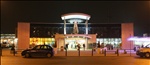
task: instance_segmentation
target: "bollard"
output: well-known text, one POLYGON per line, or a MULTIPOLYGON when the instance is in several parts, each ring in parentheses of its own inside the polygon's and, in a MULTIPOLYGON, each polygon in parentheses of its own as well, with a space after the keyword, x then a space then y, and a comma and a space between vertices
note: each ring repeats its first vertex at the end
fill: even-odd
POLYGON ((117 56, 119 56, 119 49, 117 49, 117 56))
POLYGON ((115 52, 115 54, 118 54, 118 48, 115 52))
POLYGON ((116 53, 118 57, 119 55, 119 50, 118 48, 115 52, 115 55, 116 53))
POLYGON ((65 56, 67 56, 67 48, 63 48, 66 50, 65 53, 66 51, 65 56))
POLYGON ((15 53, 15 48, 13 51, 13 55, 15 56, 16 52, 15 53))
POLYGON ((93 55, 93 48, 92 50, 92 57, 93 55))
POLYGON ((78 51, 79 57, 80 55, 80 49, 79 47, 78 51))
POLYGON ((106 56, 106 48, 104 51, 104 56, 106 56))

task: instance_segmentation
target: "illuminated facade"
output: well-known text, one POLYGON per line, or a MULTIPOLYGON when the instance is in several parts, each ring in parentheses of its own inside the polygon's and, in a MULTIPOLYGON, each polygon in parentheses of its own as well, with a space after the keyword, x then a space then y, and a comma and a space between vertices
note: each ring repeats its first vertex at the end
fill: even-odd
POLYGON ((17 39, 15 34, 1 34, 1 43, 2 47, 11 47, 13 43, 14 44, 17 45, 17 39))
POLYGON ((82 44, 86 44, 86 49, 89 49, 93 46, 90 46, 94 43, 98 43, 100 40, 100 43, 109 44, 113 44, 115 48, 116 47, 121 43, 122 43, 122 48, 124 49, 128 49, 130 48, 129 45, 132 45, 133 48, 133 46, 132 42, 127 41, 127 38, 134 35, 133 32, 133 23, 128 23, 112 24, 108 24, 92 23, 88 23, 88 21, 90 18, 90 16, 86 14, 78 13, 71 13, 67 14, 61 16, 62 20, 64 20, 64 23, 35 23, 19 22, 17 31, 18 30, 17 34, 18 40, 18 49, 24 49, 28 48, 33 45, 43 44, 54 45, 52 44, 57 44, 57 48, 61 48, 63 46, 64 48, 65 44, 68 44, 69 42, 69 49, 75 49, 75 45, 78 44, 80 44, 82 48, 82 44), (84 17, 80 17, 80 15, 82 16, 84 17), (74 22, 76 21, 77 23, 74 22), (73 17, 70 17, 71 16, 73 17))

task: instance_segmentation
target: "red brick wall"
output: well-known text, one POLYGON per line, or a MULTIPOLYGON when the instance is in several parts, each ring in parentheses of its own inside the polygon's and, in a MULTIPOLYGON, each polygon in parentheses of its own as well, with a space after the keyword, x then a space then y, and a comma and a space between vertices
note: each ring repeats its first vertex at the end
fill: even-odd
POLYGON ((133 23, 122 23, 121 27, 122 39, 122 49, 131 49, 129 48, 133 49, 133 42, 127 40, 129 37, 134 36, 134 32, 133 23))
POLYGON ((17 27, 18 31, 17 30, 18 34, 17 32, 18 41, 18 49, 24 49, 29 48, 30 34, 30 23, 19 22, 18 25, 18 29, 17 27))

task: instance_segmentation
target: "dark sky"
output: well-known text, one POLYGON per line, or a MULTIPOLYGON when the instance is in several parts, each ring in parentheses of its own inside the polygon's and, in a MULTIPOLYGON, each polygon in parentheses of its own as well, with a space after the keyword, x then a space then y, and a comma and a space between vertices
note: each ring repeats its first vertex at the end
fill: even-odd
POLYGON ((59 23, 63 23, 63 21, 61 19, 61 15, 68 13, 77 12, 83 13, 91 15, 91 20, 90 18, 89 23, 118 23, 133 22, 135 29, 134 27, 135 36, 142 36, 143 33, 150 33, 150 1, 1 1, 1 33, 15 33, 15 29, 17 26, 17 22, 40 22, 59 23))

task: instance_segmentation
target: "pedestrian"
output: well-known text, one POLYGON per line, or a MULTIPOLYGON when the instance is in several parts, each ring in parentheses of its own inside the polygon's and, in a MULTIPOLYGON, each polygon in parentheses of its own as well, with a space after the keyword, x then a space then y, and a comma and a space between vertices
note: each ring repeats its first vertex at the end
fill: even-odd
POLYGON ((85 44, 83 44, 83 48, 85 51, 85 44))
POLYGON ((78 49, 79 51, 80 49, 80 44, 77 45, 78 49))
POLYGON ((143 48, 145 46, 142 44, 141 48, 143 48))
POLYGON ((15 46, 16 45, 12 44, 11 51, 11 53, 13 53, 15 57, 15 52, 16 54, 15 50, 15 46))
POLYGON ((104 43, 103 43, 100 45, 102 49, 103 47, 104 49, 104 43))
POLYGON ((65 45, 66 49, 68 49, 68 43, 65 45))
POLYGON ((100 43, 98 43, 97 46, 97 48, 100 48, 100 43))
POLYGON ((111 50, 113 50, 113 45, 111 43, 110 46, 111 50))

